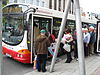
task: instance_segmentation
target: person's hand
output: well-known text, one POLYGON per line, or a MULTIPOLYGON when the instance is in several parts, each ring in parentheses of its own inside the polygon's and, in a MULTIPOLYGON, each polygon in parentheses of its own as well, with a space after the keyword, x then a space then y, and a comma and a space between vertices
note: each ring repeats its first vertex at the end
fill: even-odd
POLYGON ((86 44, 86 47, 88 47, 88 44, 86 44))
POLYGON ((69 42, 65 41, 65 45, 66 44, 69 42))

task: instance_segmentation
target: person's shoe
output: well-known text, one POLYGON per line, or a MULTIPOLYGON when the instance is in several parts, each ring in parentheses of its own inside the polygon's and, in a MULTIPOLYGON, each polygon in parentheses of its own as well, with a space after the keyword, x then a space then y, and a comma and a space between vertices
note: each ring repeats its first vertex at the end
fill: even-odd
POLYGON ((71 58, 70 60, 66 60, 65 63, 69 63, 73 60, 71 58))
POLYGON ((65 63, 70 63, 70 61, 65 61, 65 63))
POLYGON ((42 71, 38 69, 38 72, 40 72, 42 71))
POLYGON ((42 70, 42 72, 46 72, 48 70, 44 69, 46 70, 42 70))
POLYGON ((75 60, 78 61, 78 58, 75 60))
POLYGON ((89 54, 89 56, 92 56, 92 54, 89 54))

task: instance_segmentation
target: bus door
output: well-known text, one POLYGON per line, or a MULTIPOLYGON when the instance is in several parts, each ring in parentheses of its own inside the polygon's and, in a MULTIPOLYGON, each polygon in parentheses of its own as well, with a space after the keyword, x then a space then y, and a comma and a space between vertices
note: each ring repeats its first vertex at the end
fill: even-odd
POLYGON ((41 28, 42 29, 45 29, 50 32, 52 31, 52 18, 47 18, 34 16, 34 13, 33 15, 31 14, 30 14, 28 22, 28 47, 31 52, 31 63, 35 55, 35 41, 38 36, 40 33, 41 28))
POLYGON ((100 53, 100 21, 98 21, 97 24, 97 52, 100 53))
MULTIPOLYGON (((52 18, 51 17, 47 18, 49 17, 43 17, 45 16, 40 17, 34 16, 34 20, 33 25, 34 28, 33 29, 34 33, 33 31, 34 35, 33 33, 34 38, 33 36, 34 40, 35 41, 38 36, 39 36, 40 32, 41 29, 45 29, 46 31, 51 33, 52 31, 52 27, 53 23, 52 22, 52 18)), ((33 42, 34 44, 36 43, 34 42, 33 42)), ((48 37, 48 34, 47 35, 48 37)))
POLYGON ((34 42, 34 25, 33 27, 34 24, 33 19, 34 19, 33 15, 35 14, 33 13, 32 13, 27 16, 29 16, 28 18, 27 27, 26 25, 28 32, 27 36, 28 35, 27 39, 28 49, 29 49, 31 53, 30 58, 30 63, 33 63, 33 59, 35 55, 34 42))

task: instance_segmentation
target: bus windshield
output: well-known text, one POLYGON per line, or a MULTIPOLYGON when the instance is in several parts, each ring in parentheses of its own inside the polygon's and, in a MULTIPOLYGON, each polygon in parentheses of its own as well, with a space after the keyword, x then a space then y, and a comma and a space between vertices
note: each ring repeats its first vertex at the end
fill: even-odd
POLYGON ((23 12, 24 14, 25 10, 27 10, 28 7, 24 5, 10 5, 12 6, 8 6, 4 8, 3 9, 3 21, 2 36, 2 40, 6 43, 14 45, 18 44, 22 41, 23 37, 24 29, 24 24, 23 23, 25 19, 25 17, 23 17, 23 12))

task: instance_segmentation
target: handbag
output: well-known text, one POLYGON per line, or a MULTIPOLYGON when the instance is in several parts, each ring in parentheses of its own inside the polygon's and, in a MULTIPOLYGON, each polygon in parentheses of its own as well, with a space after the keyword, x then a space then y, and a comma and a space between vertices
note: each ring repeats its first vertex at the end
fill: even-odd
POLYGON ((72 51, 71 50, 71 45, 67 44, 64 44, 63 48, 68 52, 72 51))

